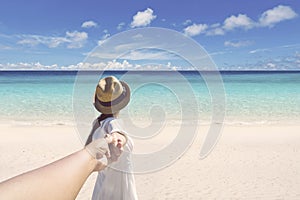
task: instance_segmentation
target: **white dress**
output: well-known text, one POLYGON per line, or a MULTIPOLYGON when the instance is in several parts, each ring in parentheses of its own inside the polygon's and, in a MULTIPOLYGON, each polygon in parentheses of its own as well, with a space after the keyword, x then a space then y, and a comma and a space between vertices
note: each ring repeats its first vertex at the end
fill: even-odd
POLYGON ((116 162, 113 163, 108 167, 104 170, 98 172, 98 176, 95 185, 92 197, 92 200, 138 200, 137 196, 134 177, 133 173, 126 173, 132 171, 131 153, 133 149, 133 142, 131 138, 127 135, 118 119, 110 117, 100 122, 100 126, 95 131, 93 135, 93 140, 100 138, 103 138, 105 134, 109 133, 110 134, 114 132, 120 132, 126 134, 128 139, 126 144, 124 147, 124 151, 116 162))

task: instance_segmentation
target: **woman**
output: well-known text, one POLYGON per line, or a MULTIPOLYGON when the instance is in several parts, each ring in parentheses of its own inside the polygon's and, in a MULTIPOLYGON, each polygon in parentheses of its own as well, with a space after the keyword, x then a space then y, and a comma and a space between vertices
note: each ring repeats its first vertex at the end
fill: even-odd
POLYGON ((131 153, 133 149, 133 141, 124 130, 118 118, 117 120, 120 110, 127 106, 130 100, 130 87, 124 82, 119 80, 113 76, 109 76, 100 80, 96 88, 94 100, 94 106, 102 114, 94 121, 92 130, 85 145, 87 145, 93 140, 100 138, 106 137, 107 135, 112 136, 117 143, 118 148, 110 149, 111 155, 108 160, 109 166, 104 170, 99 172, 95 185, 92 200, 137 200, 136 190, 134 177, 132 173, 131 153))

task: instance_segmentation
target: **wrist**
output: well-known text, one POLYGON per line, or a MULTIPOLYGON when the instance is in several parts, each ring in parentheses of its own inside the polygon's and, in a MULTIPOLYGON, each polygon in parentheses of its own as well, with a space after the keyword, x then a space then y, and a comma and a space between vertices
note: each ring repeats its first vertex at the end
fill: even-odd
POLYGON ((97 162, 98 162, 96 158, 92 156, 88 149, 86 148, 84 148, 84 151, 87 157, 88 163, 88 165, 90 172, 93 172, 97 166, 97 162))

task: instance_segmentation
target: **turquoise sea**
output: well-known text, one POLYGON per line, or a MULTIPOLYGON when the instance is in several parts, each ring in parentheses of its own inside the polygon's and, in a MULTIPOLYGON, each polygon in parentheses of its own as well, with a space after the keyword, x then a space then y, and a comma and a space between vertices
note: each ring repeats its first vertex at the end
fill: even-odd
MULTIPOLYGON (((197 110, 199 114, 199 120, 209 124, 212 113, 212 107, 211 96, 206 83, 198 72, 187 71, 179 73, 184 79, 177 79, 173 72, 145 71, 136 72, 116 71, 110 71, 103 74, 98 72, 59 71, 0 71, 0 123, 26 124, 30 125, 75 124, 73 103, 75 98, 82 98, 85 103, 86 109, 92 109, 93 92, 97 83, 95 77, 100 80, 100 76, 113 75, 127 82, 132 85, 144 83, 132 91, 132 98, 128 108, 129 116, 137 120, 151 120, 150 111, 153 106, 159 106, 163 111, 166 117, 176 121, 182 119, 181 109, 189 110, 197 110), (196 99, 197 104, 191 105, 177 98, 183 96, 196 99), (81 83, 82 95, 73 95, 81 83), (77 82, 78 78, 85 81, 77 82)), ((220 73, 223 80, 225 95, 225 124, 244 124, 248 125, 255 124, 298 124, 300 120, 300 72, 294 71, 287 72, 279 71, 226 71, 220 73)), ((210 78, 210 72, 204 72, 206 76, 210 78)), ((210 84, 214 81, 212 73, 210 84)))

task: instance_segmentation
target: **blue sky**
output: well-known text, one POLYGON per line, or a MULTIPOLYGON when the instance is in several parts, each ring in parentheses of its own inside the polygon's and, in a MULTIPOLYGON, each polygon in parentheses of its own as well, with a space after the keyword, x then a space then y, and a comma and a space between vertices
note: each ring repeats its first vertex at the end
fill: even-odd
MULTIPOLYGON (((106 40, 121 32, 142 27, 159 27, 171 29, 186 35, 202 45, 220 69, 300 69, 300 2, 296 0, 291 1, 287 0, 283 1, 271 0, 261 1, 231 0, 227 1, 207 0, 165 1, 153 0, 149 1, 137 0, 128 1, 124 0, 117 1, 83 0, 72 1, 68 0, 63 1, 53 0, 49 1, 43 0, 2 0, 0 8, 0 69, 72 69, 82 68, 85 57, 97 46, 106 40)), ((133 66, 129 57, 125 65, 117 63, 121 68, 129 68, 133 66)), ((175 66, 181 65, 178 63, 171 63, 175 66)), ((185 66, 181 66, 181 69, 188 68, 185 66)))

